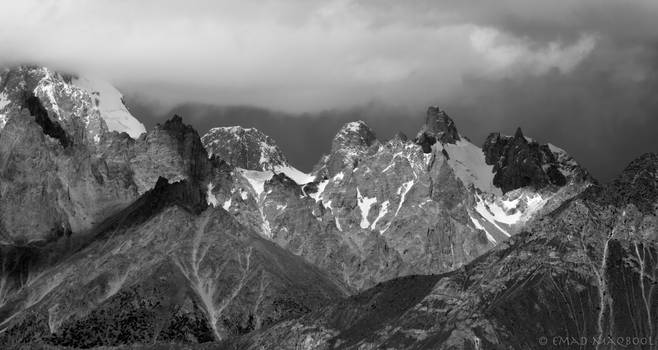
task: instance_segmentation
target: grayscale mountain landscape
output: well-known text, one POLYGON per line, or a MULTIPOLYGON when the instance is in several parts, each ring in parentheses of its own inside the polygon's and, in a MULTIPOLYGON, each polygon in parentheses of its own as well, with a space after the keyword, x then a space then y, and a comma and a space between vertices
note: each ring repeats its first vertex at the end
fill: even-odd
MULTIPOLYGON (((508 2, 499 7, 516 10, 509 18, 498 8, 453 3, 400 5, 390 12, 369 1, 329 1, 324 5, 284 6, 285 1, 261 5, 278 16, 274 23, 252 5, 217 5, 201 0, 193 10, 171 2, 155 13, 152 3, 110 6, 105 2, 73 3, 48 5, 52 31, 70 35, 66 22, 72 8, 92 17, 123 15, 144 48, 129 54, 134 39, 96 38, 98 54, 87 43, 87 32, 69 46, 73 53, 83 44, 90 50, 74 60, 47 40, 16 32, 22 46, 0 35, 0 159, 0 349, 199 349, 237 350, 424 349, 658 349, 658 136, 655 79, 655 47, 649 44, 652 25, 641 12, 657 9, 643 2, 620 12, 619 27, 601 25, 614 6, 604 0, 596 12, 588 0, 579 5, 578 20, 567 16, 559 24, 540 11, 564 14, 576 5, 558 2, 552 10, 508 2), (185 50, 167 59, 144 68, 140 62, 179 44, 178 31, 167 31, 172 43, 150 42, 134 13, 145 23, 176 17, 177 8, 192 19, 170 24, 190 36, 189 50, 209 33, 221 33, 218 10, 229 11, 227 26, 255 25, 235 37, 261 43, 273 66, 288 56, 300 72, 261 70, 259 53, 249 41, 217 70, 198 51, 185 50), (477 61, 456 44, 444 47, 465 55, 436 65, 445 78, 428 83, 433 65, 410 37, 429 39, 440 34, 421 31, 440 18, 450 22, 444 34, 461 43, 461 30, 469 30, 471 46, 486 62, 477 61), (352 53, 382 57, 357 64, 359 70, 322 71, 335 59, 352 53), (413 70, 399 70, 377 33, 400 47, 399 59, 413 70), (287 52, 266 45, 269 29, 291 46, 287 52), (352 36, 344 36, 341 25, 354 29, 354 18, 370 21, 352 36), (99 70, 107 58, 98 58, 112 44, 117 51, 113 63, 99 70), (317 43, 318 61, 301 61, 317 43), (601 67, 635 61, 614 73, 601 67), (304 28, 311 34, 287 33, 289 26, 304 28), (326 41, 309 44, 308 39, 325 35, 326 41), (28 56, 24 45, 36 47, 28 56)), ((45 32, 41 6, 28 2, 11 10, 28 15, 22 25, 45 32)), ((16 20, 0 14, 1 29, 16 20)), ((218 48, 208 41, 208 55, 218 48)), ((114 28, 113 21, 97 28, 114 28)))

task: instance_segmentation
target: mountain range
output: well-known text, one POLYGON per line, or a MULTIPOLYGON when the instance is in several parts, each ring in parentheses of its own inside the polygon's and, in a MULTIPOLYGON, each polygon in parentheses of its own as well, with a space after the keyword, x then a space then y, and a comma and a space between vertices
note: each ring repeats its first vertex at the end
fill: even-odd
POLYGON ((382 141, 362 120, 345 124, 332 140, 331 149, 308 174, 295 168, 273 139, 254 128, 216 127, 201 136, 178 115, 148 131, 127 109, 119 92, 108 83, 35 66, 22 66, 1 71, 0 80, 0 344, 8 348, 131 346, 174 344, 193 348, 262 349, 513 349, 565 348, 565 341, 579 340, 581 348, 615 349, 624 338, 647 340, 636 348, 657 349, 658 281, 658 154, 649 152, 637 158, 610 184, 600 184, 564 150, 553 144, 540 144, 518 129, 509 134, 492 132, 480 148, 459 132, 456 121, 438 106, 429 106, 416 135, 399 134, 382 141))

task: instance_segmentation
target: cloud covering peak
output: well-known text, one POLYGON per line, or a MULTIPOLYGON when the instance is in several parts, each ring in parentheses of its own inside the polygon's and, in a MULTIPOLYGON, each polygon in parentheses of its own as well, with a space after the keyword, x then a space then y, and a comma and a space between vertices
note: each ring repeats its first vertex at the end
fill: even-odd
MULTIPOLYGON (((181 0, 23 0, 0 2, 0 66, 34 62, 62 70, 104 77, 116 84, 128 99, 168 110, 182 103, 255 106, 287 112, 302 117, 323 111, 347 110, 374 102, 417 111, 437 102, 459 120, 460 131, 477 141, 493 130, 514 130, 518 125, 538 140, 549 141, 567 149, 603 180, 612 177, 626 162, 647 151, 658 151, 658 101, 655 97, 658 86, 658 1, 578 0, 535 1, 531 0, 471 1, 455 0, 267 0, 263 1, 181 0)), ((218 126, 210 113, 203 121, 203 126, 218 126)), ((411 117, 401 114, 397 120, 411 117)))
POLYGON ((379 98, 392 103, 419 104, 458 93, 463 75, 502 76, 513 74, 544 74, 554 68, 564 73, 571 71, 591 52, 596 43, 596 37, 585 28, 574 38, 555 38, 544 42, 495 27, 494 13, 486 17, 477 9, 446 2, 351 1, 347 0, 316 1, 288 0, 255 2, 233 1, 196 1, 146 0, 142 1, 27 0, 0 4, 0 59, 5 63, 31 61, 66 70, 87 71, 108 76, 125 89, 146 92, 154 98, 170 102, 193 101, 220 104, 253 104, 298 111, 348 106, 379 98))

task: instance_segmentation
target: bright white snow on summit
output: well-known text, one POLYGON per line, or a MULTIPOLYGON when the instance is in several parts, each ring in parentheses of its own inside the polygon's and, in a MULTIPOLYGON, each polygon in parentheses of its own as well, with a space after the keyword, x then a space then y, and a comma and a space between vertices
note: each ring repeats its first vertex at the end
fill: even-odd
POLYGON ((93 102, 99 110, 102 117, 110 131, 125 132, 133 138, 138 138, 141 134, 146 132, 144 125, 131 115, 124 104, 122 99, 123 97, 119 91, 108 83, 101 80, 92 80, 85 78, 78 78, 73 81, 73 84, 85 90, 92 96, 93 102))
POLYGON ((360 129, 365 126, 365 123, 362 121, 354 121, 356 122, 351 122, 347 123, 344 127, 344 130, 354 132, 359 132, 360 129))

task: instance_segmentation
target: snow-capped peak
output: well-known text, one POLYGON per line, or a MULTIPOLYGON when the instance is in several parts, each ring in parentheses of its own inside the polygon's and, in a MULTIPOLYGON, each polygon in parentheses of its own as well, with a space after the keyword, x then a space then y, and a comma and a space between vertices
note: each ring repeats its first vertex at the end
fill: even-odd
POLYGON ((377 139, 374 133, 364 121, 356 121, 347 123, 340 128, 333 141, 333 147, 335 148, 339 147, 360 146, 369 146, 377 139))
POLYGON ((98 109, 107 126, 110 131, 125 132, 133 138, 138 138, 141 134, 146 132, 144 125, 138 120, 130 114, 123 102, 123 96, 118 90, 108 83, 102 80, 93 80, 83 77, 73 79, 73 84, 87 91, 92 97, 94 108, 98 109))
POLYGON ((4 125, 7 119, 8 105, 13 102, 13 106, 20 106, 24 103, 23 98, 34 95, 48 112, 50 117, 55 119, 62 127, 73 135, 78 135, 78 131, 82 127, 87 135, 88 140, 98 143, 102 134, 108 130, 128 133, 131 137, 136 138, 146 131, 144 125, 132 116, 123 103, 121 93, 108 83, 102 80, 71 76, 57 72, 46 67, 36 66, 19 66, 3 72, 6 77, 10 77, 0 93, 0 130, 4 125))
POLYGON ((315 177, 298 170, 290 164, 284 154, 276 144, 274 140, 255 128, 245 128, 238 126, 216 127, 209 130, 201 139, 209 155, 219 157, 233 166, 242 169, 242 173, 251 174, 252 178, 264 179, 269 178, 274 174, 282 173, 297 183, 301 185, 314 181, 315 177))
POLYGON ((285 156, 276 144, 274 140, 260 131, 254 128, 245 128, 238 126, 231 126, 229 127, 216 127, 209 130, 201 139, 210 156, 215 155, 223 159, 234 166, 249 170, 255 170, 262 171, 273 170, 277 167, 283 167, 290 166, 285 156))

